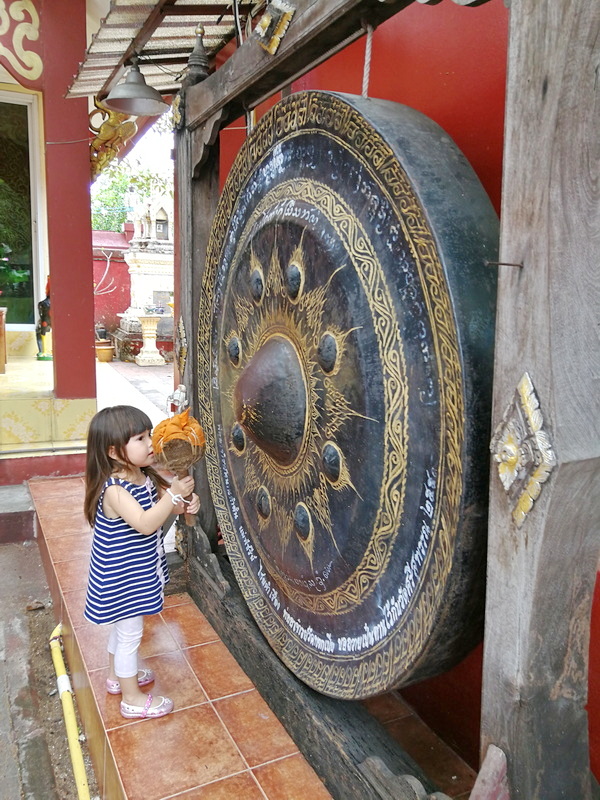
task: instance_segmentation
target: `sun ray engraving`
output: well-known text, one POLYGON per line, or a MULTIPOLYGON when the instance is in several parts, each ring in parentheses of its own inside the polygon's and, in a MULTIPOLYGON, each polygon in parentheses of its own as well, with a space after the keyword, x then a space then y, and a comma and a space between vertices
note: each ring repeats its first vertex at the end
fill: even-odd
POLYGON ((237 325, 239 330, 244 330, 246 327, 251 316, 254 311, 254 307, 250 300, 244 297, 236 297, 236 301, 234 306, 237 325))
POLYGON ((246 437, 246 447, 242 450, 234 444, 229 445, 232 452, 244 459, 244 494, 254 497, 261 485, 270 496, 269 514, 256 512, 256 522, 263 535, 278 542, 284 555, 294 531, 312 569, 314 549, 319 536, 329 538, 337 549, 331 518, 330 493, 354 487, 344 458, 334 484, 322 474, 322 448, 325 438, 332 439, 355 412, 341 389, 336 386, 335 377, 344 358, 347 338, 356 328, 345 331, 334 325, 326 332, 323 327, 331 280, 344 266, 334 269, 325 283, 306 289, 306 256, 303 245, 304 231, 288 257, 282 260, 280 253, 280 232, 275 224, 270 252, 259 257, 252 241, 246 251, 247 294, 237 289, 234 301, 236 328, 224 332, 223 340, 230 362, 236 369, 236 375, 224 398, 231 408, 238 408, 238 424, 255 434, 246 437), (295 354, 306 392, 306 412, 303 436, 298 457, 290 464, 274 461, 272 447, 263 446, 256 436, 265 410, 240 401, 236 407, 236 387, 246 370, 254 368, 253 358, 276 337, 288 341, 287 352, 295 354), (325 334, 333 339, 335 351, 330 376, 324 374, 322 357, 319 364, 319 344, 325 334), (288 512, 299 505, 308 509, 309 526, 303 535, 298 534, 298 521, 288 512))
POLYGON ((326 435, 331 438, 334 438, 336 433, 341 429, 350 417, 355 417, 375 421, 371 418, 355 411, 344 395, 340 392, 329 378, 325 378, 324 383, 326 387, 325 400, 325 408, 326 414, 325 427, 326 435))

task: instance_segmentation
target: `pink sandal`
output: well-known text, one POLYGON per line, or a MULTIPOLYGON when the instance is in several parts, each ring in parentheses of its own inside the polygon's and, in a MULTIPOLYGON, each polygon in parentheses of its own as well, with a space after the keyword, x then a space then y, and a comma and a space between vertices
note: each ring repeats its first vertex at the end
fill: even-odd
POLYGON ((153 696, 148 693, 146 702, 144 706, 134 706, 121 701, 120 707, 121 715, 125 718, 131 719, 138 718, 156 718, 161 717, 169 713, 173 710, 174 704, 170 698, 162 696, 159 705, 153 708, 150 707, 152 702, 153 696))
MULTIPOLYGON (((138 686, 142 687, 151 683, 155 680, 155 673, 150 669, 141 668, 138 672, 138 686)), ((119 680, 114 680, 106 679, 106 689, 108 693, 115 695, 121 693, 121 688, 119 680)))

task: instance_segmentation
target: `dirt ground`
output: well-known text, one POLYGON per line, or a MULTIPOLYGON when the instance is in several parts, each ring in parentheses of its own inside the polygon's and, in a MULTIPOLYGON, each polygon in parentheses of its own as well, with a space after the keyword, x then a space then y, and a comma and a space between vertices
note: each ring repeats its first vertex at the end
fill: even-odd
MULTIPOLYGON (((49 645, 49 637, 56 624, 52 607, 48 605, 28 612, 28 621, 30 645, 31 692, 36 696, 39 713, 39 724, 44 731, 54 776, 48 776, 48 800, 53 800, 49 784, 54 779, 54 796, 59 800, 79 800, 74 777, 61 701, 57 688, 56 675, 49 645)), ((82 732, 76 701, 75 711, 80 732, 80 740, 85 765, 90 797, 99 800, 99 792, 86 742, 82 732)))

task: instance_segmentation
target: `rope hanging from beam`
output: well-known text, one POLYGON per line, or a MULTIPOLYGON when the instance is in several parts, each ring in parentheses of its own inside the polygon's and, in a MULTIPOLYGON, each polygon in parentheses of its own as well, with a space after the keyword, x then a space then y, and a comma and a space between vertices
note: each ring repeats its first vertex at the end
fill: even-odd
POLYGON ((365 55, 362 88, 362 97, 368 97, 368 91, 370 75, 371 60, 372 48, 373 26, 367 24, 366 29, 367 35, 365 49, 365 55))

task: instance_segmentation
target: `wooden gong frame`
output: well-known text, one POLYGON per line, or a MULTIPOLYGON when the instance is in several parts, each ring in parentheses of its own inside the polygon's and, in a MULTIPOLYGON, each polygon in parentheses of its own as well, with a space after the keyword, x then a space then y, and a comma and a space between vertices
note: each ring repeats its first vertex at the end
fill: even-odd
MULTIPOLYGON (((592 159, 589 151, 597 136, 597 120, 588 110, 594 107, 596 87, 580 77, 595 75, 589 31, 598 28, 600 9, 585 1, 553 3, 556 26, 548 23, 549 4, 523 0, 512 0, 501 242, 493 427, 499 424, 525 372, 532 377, 559 462, 518 530, 498 476, 492 478, 482 726, 482 757, 490 743, 498 744, 507 754, 509 787, 521 797, 552 796, 558 786, 569 796, 587 799, 594 796, 588 749, 586 702, 589 622, 600 536, 594 499, 600 495, 600 458, 597 433, 598 397, 588 356, 597 356, 597 344, 587 348, 592 304, 586 301, 600 253, 597 223, 578 187, 585 181, 592 159), (523 208, 535 209, 525 220, 523 208)), ((409 2, 371 3, 359 0, 297 3, 296 20, 274 57, 245 45, 214 75, 186 92, 186 125, 177 136, 181 289, 181 310, 190 347, 184 379, 192 399, 197 397, 195 317, 208 236, 218 197, 218 133, 220 128, 362 32, 362 19, 375 24, 403 9, 409 2)), ((234 587, 227 589, 230 599, 218 600, 227 586, 209 569, 214 557, 199 540, 191 542, 190 590, 244 666, 256 662, 273 667, 268 686, 256 684, 267 697, 270 685, 295 683, 277 672, 278 659, 252 643, 252 625, 244 623, 243 603, 237 608, 234 587), (233 647, 243 632, 251 657, 233 647)), ((356 767, 363 743, 346 760, 333 738, 321 738, 313 753, 309 731, 292 731, 325 780, 332 774, 345 799, 358 784, 360 798, 382 796, 356 767)), ((205 476, 199 468, 198 480, 204 503, 201 525, 213 541, 216 527, 205 476)), ((313 720, 336 724, 320 698, 313 720)), ((280 717, 287 725, 285 701, 280 702, 280 717)))

